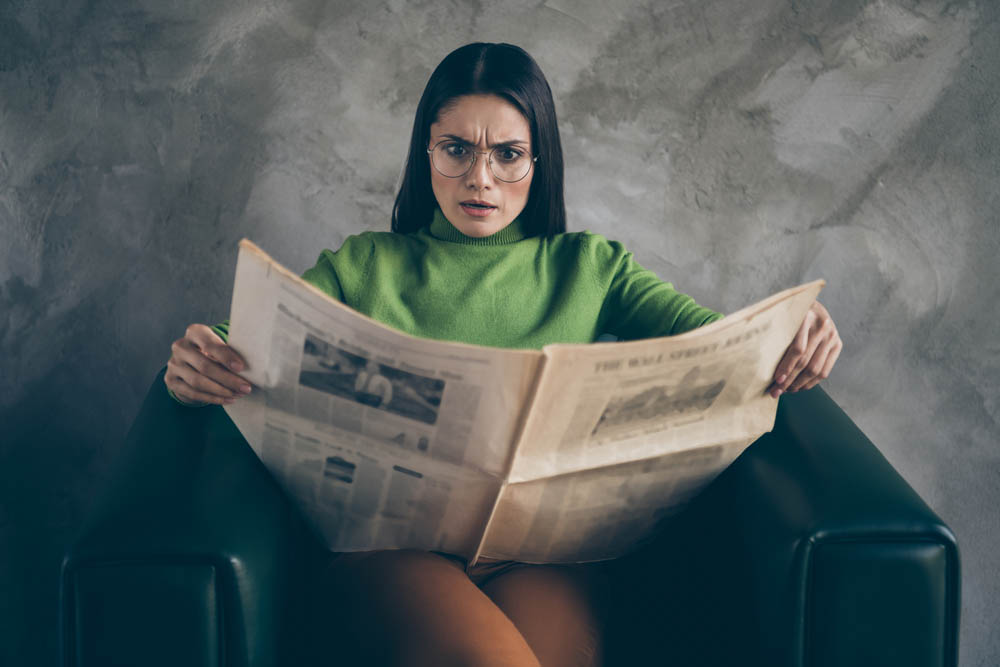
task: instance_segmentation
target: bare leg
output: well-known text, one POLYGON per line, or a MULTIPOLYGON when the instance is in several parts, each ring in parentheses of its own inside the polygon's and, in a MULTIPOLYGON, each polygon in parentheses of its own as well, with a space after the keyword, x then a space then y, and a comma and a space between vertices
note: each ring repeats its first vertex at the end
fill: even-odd
POLYGON ((513 622, 544 667, 595 667, 601 664, 603 647, 602 636, 604 623, 600 614, 606 609, 607 583, 595 566, 584 565, 580 566, 528 566, 506 571, 482 585, 483 590, 513 622))
POLYGON ((334 610, 329 620, 337 627, 332 634, 331 655, 335 655, 334 647, 353 642, 363 665, 535 666, 540 664, 528 644, 511 621, 468 577, 457 563, 434 553, 411 551, 381 551, 338 556, 328 570, 328 585, 324 590, 334 610))

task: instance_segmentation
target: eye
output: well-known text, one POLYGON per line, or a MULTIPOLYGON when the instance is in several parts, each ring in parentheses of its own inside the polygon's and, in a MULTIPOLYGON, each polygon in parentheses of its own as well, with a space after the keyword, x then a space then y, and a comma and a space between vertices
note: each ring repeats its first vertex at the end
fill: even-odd
POLYGON ((465 157, 469 151, 466 146, 457 142, 445 144, 444 150, 447 155, 451 157, 465 157))
POLYGON ((517 149, 512 147, 502 147, 497 149, 496 156, 499 160, 506 162, 513 162, 523 157, 523 153, 517 149))

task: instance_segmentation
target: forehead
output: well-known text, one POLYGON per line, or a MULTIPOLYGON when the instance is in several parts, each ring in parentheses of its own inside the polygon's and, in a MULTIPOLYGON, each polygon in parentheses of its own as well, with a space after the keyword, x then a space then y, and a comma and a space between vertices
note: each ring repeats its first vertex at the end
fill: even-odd
POLYGON ((530 125, 525 116, 510 102, 496 95, 466 95, 454 99, 439 112, 437 120, 430 127, 432 137, 444 134, 453 134, 477 143, 484 138, 490 142, 519 140, 530 141, 530 125))

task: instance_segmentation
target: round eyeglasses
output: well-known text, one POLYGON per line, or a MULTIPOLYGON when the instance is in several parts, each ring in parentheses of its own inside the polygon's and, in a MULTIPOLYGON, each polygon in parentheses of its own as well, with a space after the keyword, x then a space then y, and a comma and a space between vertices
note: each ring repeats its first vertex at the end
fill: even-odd
POLYGON ((487 160, 492 173, 498 180, 509 183, 517 182, 526 177, 534 163, 538 161, 538 156, 533 156, 514 145, 498 145, 488 152, 476 151, 468 144, 450 139, 437 142, 434 147, 427 149, 432 165, 442 175, 449 178, 456 178, 466 175, 472 168, 478 154, 488 155, 487 160))

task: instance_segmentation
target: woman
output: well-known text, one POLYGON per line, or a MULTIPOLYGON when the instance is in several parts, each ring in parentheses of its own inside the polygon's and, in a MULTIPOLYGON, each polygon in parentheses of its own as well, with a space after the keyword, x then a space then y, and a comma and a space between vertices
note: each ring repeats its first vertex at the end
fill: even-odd
MULTIPOLYGON (((550 88, 533 58, 514 45, 477 43, 462 47, 448 55, 431 75, 417 109, 405 172, 392 215, 392 232, 368 232, 348 238, 337 252, 325 251, 303 277, 360 312, 414 335, 502 347, 535 348, 554 342, 591 342, 603 332, 629 339, 676 334, 721 318, 720 314, 702 307, 636 263, 620 244, 591 233, 565 234, 562 153, 550 88)), ((367 664, 595 665, 601 661, 601 581, 596 567, 532 566, 509 562, 486 562, 467 573, 457 557, 404 550, 337 555, 332 558, 327 596, 351 614, 330 624, 356 635, 367 664)), ((252 390, 239 374, 245 363, 224 341, 228 328, 194 324, 174 343, 164 382, 181 402, 227 404, 252 390)), ((808 389, 828 375, 840 352, 841 340, 825 308, 815 304, 775 372, 771 395, 808 389)))

